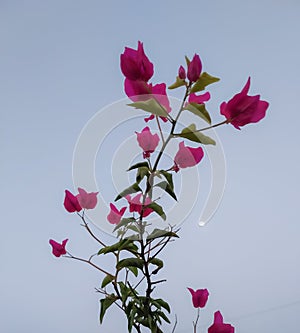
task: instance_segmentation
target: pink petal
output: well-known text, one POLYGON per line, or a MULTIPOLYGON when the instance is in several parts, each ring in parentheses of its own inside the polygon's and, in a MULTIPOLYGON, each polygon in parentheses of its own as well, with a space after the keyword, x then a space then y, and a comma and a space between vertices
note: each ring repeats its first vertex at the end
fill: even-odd
POLYGON ((223 317, 220 311, 218 311, 214 313, 214 323, 217 324, 222 324, 223 322, 223 317))
POLYGON ((205 93, 197 96, 195 93, 190 94, 189 97, 188 101, 189 103, 193 103, 202 104, 210 99, 210 93, 208 92, 205 93))
POLYGON ((78 188, 78 190, 79 194, 77 195, 78 201, 80 204, 82 208, 89 209, 94 209, 97 203, 97 196, 98 192, 93 192, 87 193, 84 189, 80 188, 78 188))
POLYGON ((65 193, 64 206, 67 211, 71 213, 76 211, 78 212, 82 210, 82 208, 79 202, 78 201, 77 197, 73 195, 70 191, 66 190, 65 189, 65 193))

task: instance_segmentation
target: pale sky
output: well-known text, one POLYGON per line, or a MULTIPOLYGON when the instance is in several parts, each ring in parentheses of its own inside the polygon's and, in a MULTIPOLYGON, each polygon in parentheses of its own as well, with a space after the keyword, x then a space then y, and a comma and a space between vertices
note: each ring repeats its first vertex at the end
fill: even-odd
MULTIPOLYGON (((300 325, 299 212, 299 109, 300 73, 299 58, 300 4, 297 0, 211 1, 92 1, 14 1, 0 0, 0 66, 1 154, 2 240, 0 244, 1 262, 0 332, 9 333, 68 333, 125 332, 125 321, 117 309, 110 311, 101 327, 98 320, 100 295, 94 292, 104 277, 83 264, 66 259, 52 257, 49 238, 60 240, 69 238, 69 250, 83 256, 97 251, 96 245, 84 232, 75 216, 66 213, 62 205, 65 188, 73 190, 72 157, 76 142, 83 127, 98 111, 125 97, 123 90, 123 77, 119 68, 119 56, 126 46, 135 48, 139 39, 144 43, 145 50, 155 67, 154 82, 172 83, 185 56, 201 55, 204 70, 222 79, 211 88, 212 99, 207 105, 215 122, 221 121, 219 104, 241 90, 248 77, 252 78, 250 95, 259 94, 270 103, 266 118, 259 123, 246 126, 239 131, 229 125, 216 130, 226 157, 227 179, 223 200, 211 221, 201 229, 196 223, 203 206, 194 207, 191 215, 182 227, 179 240, 171 244, 164 254, 166 265, 160 276, 169 282, 161 287, 160 296, 169 301, 173 310, 171 318, 178 317, 177 333, 190 333, 195 314, 187 288, 207 288, 210 292, 209 302, 201 315, 201 333, 211 325, 214 311, 220 310, 226 322, 231 323, 239 333, 292 332, 300 325)), ((98 179, 111 172, 106 156, 97 156, 98 179)), ((197 169, 201 177, 209 176, 207 159, 197 169)), ((170 92, 170 96, 181 97, 179 92, 170 92)), ((102 234, 108 242, 114 241, 112 237, 102 234)), ((134 134, 122 132, 125 138, 134 134)), ((164 332, 171 332, 170 326, 164 332)))

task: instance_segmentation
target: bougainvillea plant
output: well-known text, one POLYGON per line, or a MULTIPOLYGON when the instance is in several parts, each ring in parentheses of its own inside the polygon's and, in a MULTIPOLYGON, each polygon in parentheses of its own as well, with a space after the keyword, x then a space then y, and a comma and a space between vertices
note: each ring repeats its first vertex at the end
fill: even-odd
MULTIPOLYGON (((206 130, 225 124, 230 124, 238 129, 250 123, 255 123, 264 118, 269 103, 261 100, 259 95, 253 96, 248 95, 250 84, 250 76, 241 91, 235 95, 227 102, 220 103, 220 114, 226 118, 213 125, 205 104, 210 98, 210 92, 198 93, 219 79, 203 71, 200 56, 196 53, 191 60, 185 56, 185 65, 180 65, 176 79, 169 89, 183 88, 183 96, 179 110, 172 110, 166 90, 166 83, 149 83, 154 73, 154 65, 145 54, 142 42, 138 42, 138 49, 126 48, 120 59, 121 71, 125 77, 124 86, 125 93, 132 101, 129 106, 146 112, 151 115, 145 118, 147 126, 135 132, 138 146, 142 149, 141 161, 128 167, 128 172, 135 172, 135 182, 116 196, 115 203, 110 203, 110 209, 107 216, 107 223, 114 225, 117 241, 112 244, 106 244, 94 233, 86 219, 85 210, 94 209, 97 204, 97 192, 88 193, 82 188, 78 188, 78 194, 74 195, 69 190, 65 191, 64 208, 70 213, 76 213, 80 218, 83 226, 100 247, 97 253, 98 257, 111 255, 111 270, 104 269, 93 261, 94 255, 87 259, 74 256, 66 249, 68 238, 60 243, 51 239, 52 253, 57 257, 61 256, 85 262, 102 273, 102 282, 97 291, 103 295, 100 301, 100 322, 102 322, 107 311, 113 304, 126 314, 128 331, 159 333, 164 329, 163 322, 171 324, 169 316, 171 308, 167 301, 153 296, 154 289, 167 280, 158 277, 165 263, 159 255, 171 241, 178 237, 178 229, 167 223, 167 218, 160 200, 154 196, 154 188, 160 188, 177 201, 173 180, 173 176, 182 169, 196 167, 204 157, 203 145, 214 145, 215 141, 202 133, 206 130), (160 167, 166 148, 171 140, 178 140, 178 149, 168 169, 160 167), (166 227, 162 229, 156 228, 150 231, 147 217, 156 213, 161 219, 166 220, 166 227), (179 119, 183 112, 191 112, 195 117, 195 122, 181 130, 177 129, 179 119), (161 130, 161 121, 169 128, 167 134, 161 130), (208 125, 200 129, 198 120, 205 121, 208 125), (119 201, 123 207, 118 208, 119 201)), ((193 332, 196 333, 200 309, 204 308, 208 300, 209 293, 207 289, 197 289, 187 288, 191 295, 191 303, 198 311, 196 319, 193 323, 193 332)), ((234 327, 224 323, 221 311, 214 312, 214 320, 207 333, 234 333, 234 327)), ((173 327, 174 333, 177 319, 173 327)))

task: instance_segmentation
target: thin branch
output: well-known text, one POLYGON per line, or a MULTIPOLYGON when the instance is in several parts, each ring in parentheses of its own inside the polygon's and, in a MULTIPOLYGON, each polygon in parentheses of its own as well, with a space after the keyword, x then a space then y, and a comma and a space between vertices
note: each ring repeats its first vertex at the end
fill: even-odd
POLYGON ((80 261, 84 262, 92 266, 103 273, 107 275, 112 275, 113 277, 113 274, 111 274, 106 271, 93 263, 89 260, 77 257, 76 257, 72 255, 68 252, 67 251, 68 256, 64 256, 65 258, 69 258, 80 261))
POLYGON ((175 332, 175 328, 176 328, 178 322, 177 319, 177 315, 175 315, 175 322, 171 333, 174 333, 175 332))
POLYGON ((83 225, 87 230, 90 235, 99 243, 104 247, 106 247, 106 245, 98 238, 97 238, 89 227, 88 224, 85 219, 84 214, 80 215, 81 214, 77 213, 80 217, 82 220, 84 224, 83 225))
POLYGON ((193 326, 194 328, 193 333, 197 333, 197 326, 200 314, 200 308, 197 309, 197 315, 196 320, 197 321, 193 322, 193 326))
POLYGON ((156 119, 158 127, 162 141, 163 145, 165 144, 165 140, 163 134, 159 120, 159 119, 156 115, 156 119))

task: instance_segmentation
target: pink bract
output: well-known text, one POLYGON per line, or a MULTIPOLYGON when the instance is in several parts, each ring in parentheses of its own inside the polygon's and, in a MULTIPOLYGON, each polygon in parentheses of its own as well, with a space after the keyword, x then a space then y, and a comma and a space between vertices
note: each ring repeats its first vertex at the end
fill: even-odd
POLYGON ((124 207, 119 210, 118 210, 114 204, 110 203, 110 212, 107 216, 107 220, 112 224, 119 224, 119 223, 127 208, 128 207, 124 207))
POLYGON ((187 75, 188 79, 192 82, 196 82, 199 78, 201 73, 202 68, 202 64, 199 55, 195 54, 191 62, 189 63, 188 68, 187 75))
POLYGON ((201 308, 205 307, 206 304, 208 299, 209 293, 207 289, 199 289, 195 291, 191 288, 187 288, 190 292, 192 296, 192 302, 194 307, 197 308, 201 308))
POLYGON ((208 333, 234 333, 234 327, 229 324, 224 324, 222 315, 220 311, 218 311, 214 313, 214 322, 208 329, 208 333))
POLYGON ((159 138, 158 134, 152 134, 150 131, 149 127, 145 127, 142 131, 141 133, 136 132, 137 138, 139 145, 143 150, 143 157, 145 158, 149 158, 151 153, 153 153, 155 150, 159 142, 159 138))
POLYGON ((65 193, 64 206, 67 211, 71 213, 74 212, 78 212, 82 210, 82 208, 79 202, 77 197, 73 195, 70 191, 66 190, 65 189, 65 193))
POLYGON ((201 95, 197 95, 194 93, 190 94, 188 100, 189 103, 193 103, 202 104, 210 99, 210 94, 211 93, 207 92, 201 95))
POLYGON ((125 51, 120 57, 120 63, 122 72, 127 79, 132 80, 141 80, 146 82, 152 77, 154 72, 153 65, 145 54, 143 47, 143 43, 139 41, 137 50, 131 48, 125 47, 125 51))
POLYGON ((204 155, 203 149, 201 147, 195 148, 185 146, 185 145, 183 141, 179 143, 179 149, 175 156, 174 160, 175 166, 175 170, 178 171, 176 168, 184 168, 191 167, 196 165, 200 162, 204 155))
POLYGON ((87 209, 94 209, 97 203, 97 196, 98 192, 91 192, 89 193, 84 190, 85 189, 79 188, 78 189, 79 194, 76 196, 81 207, 87 209))
POLYGON ((49 243, 52 247, 52 252, 54 256, 59 257, 67 253, 65 247, 68 240, 68 239, 63 240, 61 244, 57 242, 54 240, 50 239, 49 242, 49 243))
MULTIPOLYGON (((127 96, 134 102, 142 101, 146 101, 152 98, 156 99, 165 109, 169 113, 171 110, 170 103, 166 91, 166 84, 164 83, 157 84, 153 86, 152 84, 140 80, 132 81, 134 80, 125 79, 124 84, 124 89, 127 96)), ((150 116, 154 118, 154 114, 150 116)))
MULTIPOLYGON (((140 214, 141 214, 142 210, 142 204, 141 200, 142 196, 142 193, 140 193, 135 196, 136 197, 131 198, 130 194, 125 197, 129 204, 129 211, 132 212, 136 212, 140 214)), ((152 213, 153 211, 151 208, 145 207, 143 211, 143 217, 146 217, 152 213)), ((150 198, 148 197, 146 197, 145 202, 145 206, 149 205, 152 202, 150 198)))
POLYGON ((231 123, 235 128, 240 129, 240 127, 246 125, 250 123, 255 123, 259 121, 265 117, 266 111, 269 105, 269 103, 260 99, 260 95, 252 96, 247 95, 250 87, 250 76, 241 92, 237 94, 231 99, 227 102, 223 102, 220 106, 220 113, 226 117, 228 123, 231 123))

